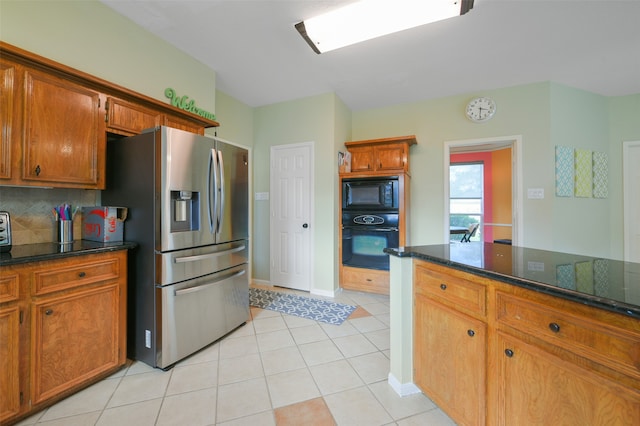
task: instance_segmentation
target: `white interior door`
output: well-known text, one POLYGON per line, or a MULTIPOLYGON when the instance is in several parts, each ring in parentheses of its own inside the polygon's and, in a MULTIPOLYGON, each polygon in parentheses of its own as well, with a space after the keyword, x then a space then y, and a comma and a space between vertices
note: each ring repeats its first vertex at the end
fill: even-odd
POLYGON ((270 254, 270 281, 273 285, 309 291, 311 287, 311 269, 312 213, 313 187, 312 183, 313 143, 297 144, 271 147, 270 198, 270 254))
POLYGON ((624 209, 624 261, 640 263, 640 169, 637 164, 640 164, 640 141, 629 141, 623 143, 623 165, 624 209))

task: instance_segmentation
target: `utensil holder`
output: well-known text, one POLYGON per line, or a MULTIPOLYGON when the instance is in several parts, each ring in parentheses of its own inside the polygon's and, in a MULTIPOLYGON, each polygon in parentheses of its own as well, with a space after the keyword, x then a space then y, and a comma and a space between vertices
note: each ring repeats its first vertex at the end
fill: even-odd
POLYGON ((73 220, 58 220, 57 224, 58 224, 57 234, 58 244, 69 244, 73 242, 73 220))

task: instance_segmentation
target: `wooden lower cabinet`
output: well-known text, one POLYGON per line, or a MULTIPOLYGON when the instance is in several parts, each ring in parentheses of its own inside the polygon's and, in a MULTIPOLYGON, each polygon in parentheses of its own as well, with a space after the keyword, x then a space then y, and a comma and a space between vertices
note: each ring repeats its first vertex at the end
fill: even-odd
POLYGON ((511 285, 420 260, 414 260, 414 383, 459 425, 640 425, 640 321, 634 318, 581 304, 562 298, 511 285))
POLYGON ((415 383, 440 407, 461 425, 484 425, 485 414, 486 352, 487 345, 486 336, 486 324, 450 308, 433 301, 418 293, 415 300, 415 331, 414 370, 415 383))
POLYGON ((344 289, 349 290, 389 295, 389 271, 384 271, 371 269, 342 266, 342 277, 341 282, 344 289))
POLYGON ((640 390, 627 387, 618 382, 579 365, 562 359, 551 352, 507 334, 498 332, 495 341, 495 375, 497 398, 494 425, 545 425, 582 426, 589 425, 626 426, 640 423, 640 390))
POLYGON ((120 356, 119 289, 118 282, 58 296, 44 298, 32 304, 32 334, 31 387, 32 403, 37 404, 57 395, 99 374, 113 369, 121 365, 120 356))
POLYGON ((0 307, 0 423, 4 425, 4 420, 13 417, 17 416, 20 411, 20 394, 19 367, 20 347, 19 343, 20 327, 19 319, 20 311, 17 305, 6 307, 0 307))
POLYGON ((18 302, 0 303, 0 424, 10 424, 59 400, 117 371, 126 361, 126 304, 127 250, 77 256, 54 260, 6 266, 1 272, 19 277, 21 293, 18 302))

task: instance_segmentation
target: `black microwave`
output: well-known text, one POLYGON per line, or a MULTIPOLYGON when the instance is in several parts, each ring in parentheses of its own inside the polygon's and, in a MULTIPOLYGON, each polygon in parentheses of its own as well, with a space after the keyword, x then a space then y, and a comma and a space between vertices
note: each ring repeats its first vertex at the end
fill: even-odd
POLYGON ((398 210, 399 206, 399 181, 397 177, 387 177, 383 178, 351 178, 342 180, 342 209, 353 211, 365 211, 370 210, 381 211, 398 210))

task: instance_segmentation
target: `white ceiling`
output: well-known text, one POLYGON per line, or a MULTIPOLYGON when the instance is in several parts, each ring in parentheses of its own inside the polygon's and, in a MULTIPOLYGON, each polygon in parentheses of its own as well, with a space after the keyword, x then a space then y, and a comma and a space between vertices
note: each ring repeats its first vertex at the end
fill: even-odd
POLYGON ((217 76, 216 85, 219 90, 253 107, 330 92, 334 92, 354 111, 434 98, 549 80, 608 96, 640 93, 640 0, 476 0, 474 9, 464 15, 318 55, 314 53, 293 27, 297 22, 353 0, 196 0, 142 1, 100 0, 105 4, 215 70, 217 76))

